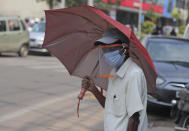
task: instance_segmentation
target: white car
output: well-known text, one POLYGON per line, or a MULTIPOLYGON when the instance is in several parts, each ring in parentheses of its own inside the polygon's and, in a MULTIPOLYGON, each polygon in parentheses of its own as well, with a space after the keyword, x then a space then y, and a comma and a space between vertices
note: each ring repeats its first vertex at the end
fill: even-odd
POLYGON ((30 41, 29 45, 30 47, 29 51, 32 52, 48 53, 48 51, 46 49, 42 48, 43 40, 44 42, 45 30, 45 22, 40 22, 40 23, 35 25, 30 33, 30 41))

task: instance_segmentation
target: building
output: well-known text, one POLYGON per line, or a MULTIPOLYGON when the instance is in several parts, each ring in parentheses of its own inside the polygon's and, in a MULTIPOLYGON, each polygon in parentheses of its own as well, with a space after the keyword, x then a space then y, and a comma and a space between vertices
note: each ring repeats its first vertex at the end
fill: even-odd
MULTIPOLYGON (((144 14, 152 7, 156 13, 157 13, 161 16, 159 20, 158 19, 158 23, 163 26, 166 25, 173 25, 175 21, 172 17, 172 13, 177 7, 181 15, 181 18, 187 19, 187 10, 186 2, 189 0, 143 0, 142 6, 142 11, 143 13, 142 17, 142 21, 146 20, 145 19, 144 14)), ((109 15, 113 17, 115 19, 126 25, 129 25, 137 27, 138 25, 138 15, 140 3, 140 0, 123 0, 118 4, 117 1, 118 0, 102 0, 102 2, 107 3, 107 2, 111 3, 112 7, 112 8, 107 10, 109 10, 109 15), (116 3, 119 6, 115 6, 116 3)))
POLYGON ((19 16, 23 18, 39 18, 44 17, 45 13, 44 15, 44 10, 50 9, 49 8, 45 1, 41 2, 37 2, 37 0, 1 0, 0 11, 0 15, 15 15, 19 16))

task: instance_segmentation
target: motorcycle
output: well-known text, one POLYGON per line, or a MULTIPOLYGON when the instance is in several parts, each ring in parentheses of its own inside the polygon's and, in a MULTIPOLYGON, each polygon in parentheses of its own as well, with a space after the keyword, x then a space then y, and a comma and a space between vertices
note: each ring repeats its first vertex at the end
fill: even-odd
POLYGON ((175 119, 175 123, 179 126, 174 129, 177 131, 188 131, 189 129, 189 82, 184 89, 178 92, 176 96, 177 96, 175 100, 172 100, 172 104, 171 117, 173 117, 175 119))

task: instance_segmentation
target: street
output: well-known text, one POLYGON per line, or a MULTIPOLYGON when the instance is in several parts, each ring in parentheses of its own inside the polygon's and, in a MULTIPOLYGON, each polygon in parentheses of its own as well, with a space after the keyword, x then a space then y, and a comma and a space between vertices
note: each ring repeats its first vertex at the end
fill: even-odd
MULTIPOLYGON (((55 57, 47 56, 30 56, 23 58, 18 57, 13 55, 5 55, 0 57, 0 116, 0 131, 103 131, 103 109, 97 102, 91 94, 87 93, 83 101, 81 101, 80 108, 80 116, 78 119, 76 111, 78 101, 77 96, 80 90, 81 79, 69 75, 65 68, 55 57)), ((149 125, 150 131, 169 131, 173 130, 174 124, 169 115, 165 115, 159 110, 155 112, 151 112, 148 116, 149 120, 149 125)))

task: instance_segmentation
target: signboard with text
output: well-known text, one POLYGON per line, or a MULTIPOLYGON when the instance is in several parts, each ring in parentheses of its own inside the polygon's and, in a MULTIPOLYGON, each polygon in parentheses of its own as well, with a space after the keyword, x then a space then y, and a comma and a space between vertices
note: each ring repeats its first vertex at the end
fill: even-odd
MULTIPOLYGON (((164 10, 164 0, 142 0, 144 1, 142 5, 142 9, 147 11, 148 9, 149 11, 150 7, 153 7, 154 11, 160 14, 163 14, 164 10)), ((133 8, 139 9, 140 4, 140 0, 122 0, 120 3, 121 7, 122 6, 133 8)), ((118 3, 118 0, 102 0, 103 2, 118 3)))

